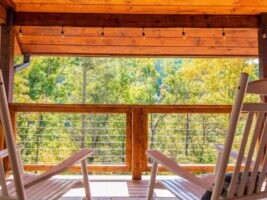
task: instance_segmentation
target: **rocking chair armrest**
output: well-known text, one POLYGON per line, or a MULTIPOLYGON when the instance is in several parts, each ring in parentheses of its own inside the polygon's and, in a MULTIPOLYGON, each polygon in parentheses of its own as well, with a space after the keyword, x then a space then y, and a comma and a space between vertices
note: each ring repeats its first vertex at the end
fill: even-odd
MULTIPOLYGON (((6 149, 2 149, 4 150, 0 150, 0 157, 1 159, 6 157, 9 156, 8 150, 6 149)), ((19 150, 23 149, 23 146, 19 145, 17 145, 16 148, 17 151, 21 151, 19 150)))
POLYGON ((156 150, 147 150, 147 156, 153 160, 153 161, 158 163, 164 167, 164 168, 173 173, 189 181, 194 183, 199 186, 205 188, 203 189, 211 190, 213 186, 211 183, 204 180, 196 176, 195 176, 190 172, 184 169, 172 160, 156 150))
POLYGON ((25 181, 24 185, 26 189, 27 188, 41 182, 50 178, 65 171, 69 168, 71 167, 78 162, 82 161, 83 160, 87 157, 93 154, 93 151, 89 149, 83 149, 81 150, 70 157, 57 165, 54 167, 48 170, 42 174, 31 180, 25 181))

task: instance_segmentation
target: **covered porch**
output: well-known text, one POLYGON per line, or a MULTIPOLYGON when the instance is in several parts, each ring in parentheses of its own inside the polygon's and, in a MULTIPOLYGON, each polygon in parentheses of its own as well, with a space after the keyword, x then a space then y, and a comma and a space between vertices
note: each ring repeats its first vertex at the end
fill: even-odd
MULTIPOLYGON (((214 123, 209 119, 220 116, 227 118, 232 107, 228 105, 111 105, 49 104, 13 103, 14 74, 18 68, 14 67, 14 57, 20 54, 24 55, 24 62, 19 67, 27 66, 30 56, 48 55, 65 56, 113 56, 184 57, 250 57, 259 59, 259 76, 267 79, 267 42, 266 38, 267 28, 267 3, 262 1, 235 1, 231 0, 207 1, 163 1, 151 0, 145 2, 136 0, 128 1, 100 1, 96 2, 81 0, 77 1, 59 0, 53 2, 42 0, 31 1, 21 0, 1 0, 0 5, 1 42, 0 67, 3 73, 11 114, 13 127, 16 134, 23 129, 23 122, 17 120, 32 113, 54 114, 63 116, 77 114, 100 115, 104 114, 113 116, 115 121, 117 115, 122 121, 122 126, 118 125, 118 131, 120 140, 119 146, 112 146, 112 137, 106 136, 111 142, 94 151, 110 152, 102 163, 88 165, 88 172, 95 174, 106 174, 106 176, 92 176, 91 189, 93 199, 144 199, 146 195, 147 179, 151 165, 144 152, 151 147, 166 151, 170 155, 175 155, 177 151, 171 148, 176 138, 159 147, 150 126, 153 121, 152 116, 182 116, 186 119, 191 116, 201 119, 203 115, 208 116, 206 121, 196 120, 200 131, 205 130, 204 126, 214 123), (110 188, 124 188, 119 191, 110 188), (127 175, 122 178, 121 174, 127 175), (112 154, 116 149, 116 153, 112 154)), ((196 173, 213 172, 215 164, 200 164, 194 161, 181 163, 184 167, 196 173)), ((40 172, 49 168, 54 164, 48 163, 24 163, 24 170, 29 171, 40 172)), ((155 196, 161 199, 174 197, 168 192, 159 186, 159 193, 155 196)), ((216 159, 216 152, 210 152, 210 158, 204 153, 204 147, 206 143, 202 143, 202 147, 196 150, 204 155, 203 159, 216 159)), ((71 131, 65 120, 55 128, 71 131)), ((75 191, 62 199, 80 198, 75 191)), ((82 168, 76 165, 70 171, 78 174, 82 168)), ((3 134, 0 134, 0 148, 5 148, 3 134)), ((207 145, 213 145, 223 138, 217 138, 214 134, 214 140, 207 145)), ((56 147, 52 149, 42 149, 45 151, 55 151, 67 150, 56 147)), ((27 119, 28 126, 37 122, 33 119, 27 119)), ((220 132, 224 132, 227 127, 222 124, 220 132)), ((97 152, 93 159, 99 159, 97 152)), ((186 146, 186 139, 181 145, 186 146)), ((32 152, 37 149, 27 149, 32 152)))

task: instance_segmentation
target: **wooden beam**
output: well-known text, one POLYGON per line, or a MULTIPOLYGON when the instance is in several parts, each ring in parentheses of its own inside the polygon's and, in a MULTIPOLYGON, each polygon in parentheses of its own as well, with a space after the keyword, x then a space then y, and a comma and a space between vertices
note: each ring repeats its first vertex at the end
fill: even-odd
POLYGON ((52 2, 48 0, 14 0, 16 4, 16 10, 22 12, 33 12, 37 10, 40 12, 60 12, 67 13, 65 12, 74 13, 112 13, 153 14, 225 14, 254 14, 256 15, 265 11, 267 6, 267 2, 263 0, 253 0, 255 1, 247 0, 238 1, 236 0, 197 0, 169 0, 165 1, 155 0, 144 0, 146 1, 138 0, 96 0, 98 1, 90 0, 79 0, 75 1, 67 0, 57 0, 52 2))
POLYGON ((222 56, 229 57, 240 56, 253 57, 257 56, 258 52, 258 48, 254 48, 224 47, 183 47, 152 47, 120 46, 90 46, 68 45, 22 45, 22 51, 23 53, 39 55, 93 55, 118 56, 122 55, 135 56, 206 56, 222 56))
POLYGON ((102 37, 70 36, 61 37, 63 36, 43 36, 25 35, 22 37, 18 37, 20 41, 21 46, 26 45, 66 45, 89 46, 123 46, 158 47, 197 47, 195 46, 204 47, 241 47, 239 48, 245 47, 256 48, 258 47, 256 38, 229 38, 223 39, 223 37, 211 38, 206 37, 204 38, 187 38, 179 37, 165 38, 161 37, 157 38, 153 38, 145 37, 146 38, 138 37, 102 37))
MULTIPOLYGON (((30 35, 33 36, 61 36, 62 26, 44 26, 46 27, 38 26, 15 26, 16 32, 19 33, 20 27, 24 36, 30 35)), ((183 28, 176 27, 174 28, 145 28, 144 31, 147 38, 173 38, 182 37, 183 28)), ((102 27, 64 27, 64 36, 69 36, 100 37, 102 31, 102 27)), ((217 38, 222 37, 222 28, 185 28, 186 38, 196 37, 211 38, 217 38)), ((111 28, 105 27, 104 29, 105 37, 142 37, 142 28, 111 28)), ((251 38, 258 39, 257 29, 253 28, 248 29, 242 28, 223 28, 227 38, 251 38)))
MULTIPOLYGON (((116 6, 117 5, 138 6, 160 6, 164 5, 175 6, 179 5, 190 6, 232 6, 236 5, 243 6, 254 6, 256 5, 260 7, 267 6, 267 2, 262 0, 253 0, 255 1, 247 0, 238 1, 234 0, 216 0, 218 1, 210 0, 197 0, 199 1, 191 0, 169 0, 165 1, 159 0, 127 0, 96 0, 98 1, 92 0, 78 0, 72 1, 74 0, 53 0, 53 4, 61 4, 82 5, 80 4, 87 5, 112 5, 116 6)), ((31 4, 44 4, 51 3, 51 0, 13 0, 16 4, 18 3, 31 4)))
POLYGON ((6 22, 6 10, 1 4, 0 7, 0 25, 3 24, 7 23, 6 22))
POLYGON ((60 26, 83 27, 128 27, 161 28, 180 27, 203 28, 258 28, 259 24, 258 16, 254 15, 177 15, 163 14, 159 15, 151 14, 105 14, 83 13, 84 14, 76 13, 39 13, 19 12, 15 12, 14 25, 23 26, 60 26))
POLYGON ((1 30, 0 45, 1 43, 0 50, 0 69, 2 70, 5 86, 8 102, 12 102, 13 94, 13 88, 14 68, 14 39, 13 18, 13 12, 11 9, 7 9, 7 17, 6 24, 5 24, 1 26, 1 30))
MULTIPOLYGON (((125 5, 132 6, 136 5, 143 6, 153 6, 168 5, 172 6, 179 5, 188 5, 197 6, 195 5, 201 6, 208 5, 215 6, 213 5, 222 6, 230 6, 234 4, 242 4, 243 6, 256 4, 254 3, 256 2, 261 6, 267 5, 266 1, 258 0, 254 0, 252 3, 251 0, 242 0, 241 2, 233 0, 216 0, 218 1, 210 0, 201 0, 197 1, 193 0, 169 0, 165 1, 159 0, 145 0, 147 1, 139 0, 96 0, 98 1, 92 0, 74 0, 76 1, 70 0, 53 0, 54 5, 55 4, 69 4, 73 5, 73 4, 77 5, 81 4, 88 5, 96 5, 94 4, 103 5, 125 5)), ((51 0, 12 0, 16 3, 38 4, 42 4, 51 3, 51 0)))

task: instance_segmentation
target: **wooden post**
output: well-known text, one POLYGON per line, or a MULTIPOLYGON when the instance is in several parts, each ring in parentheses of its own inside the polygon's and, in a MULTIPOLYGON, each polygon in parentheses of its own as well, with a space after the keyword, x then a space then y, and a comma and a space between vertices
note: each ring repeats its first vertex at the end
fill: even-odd
POLYGON ((126 117, 126 164, 127 170, 131 170, 132 168, 132 140, 133 142, 132 138, 133 132, 132 124, 133 126, 132 111, 130 108, 128 112, 127 110, 126 117))
POLYGON ((8 102, 12 102, 13 94, 13 86, 14 66, 14 39, 13 18, 13 12, 11 9, 7 9, 6 24, 1 25, 0 40, 0 45, 1 43, 0 50, 0 68, 2 71, 3 76, 4 80, 5 88, 8 100, 8 102))
POLYGON ((148 168, 148 159, 146 153, 147 148, 148 150, 148 139, 149 141, 148 136, 148 112, 143 109, 144 110, 143 113, 143 130, 142 139, 143 143, 142 162, 142 168, 143 170, 147 170, 148 168))
MULTIPOLYGON (((4 81, 5 85, 6 95, 7 93, 8 102, 11 102, 13 97, 13 76, 14 72, 13 68, 14 58, 14 40, 13 19, 13 12, 11 9, 7 9, 6 16, 6 23, 1 25, 0 34, 0 68, 2 71, 4 81)), ((0 149, 2 149, 6 148, 3 130, 1 124, 0 129, 0 149)), ((4 165, 6 172, 7 173, 10 167, 9 164, 8 159, 4 159, 4 165)))
POLYGON ((142 136, 143 138, 143 108, 141 107, 135 107, 131 110, 133 110, 132 114, 133 118, 132 131, 133 129, 132 142, 132 179, 135 180, 141 180, 142 176, 142 171, 143 145, 142 136))

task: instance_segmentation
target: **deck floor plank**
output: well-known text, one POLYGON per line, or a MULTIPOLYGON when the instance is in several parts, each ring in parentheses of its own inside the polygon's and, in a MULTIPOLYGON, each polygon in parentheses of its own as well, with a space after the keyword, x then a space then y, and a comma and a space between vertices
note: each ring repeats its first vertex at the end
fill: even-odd
MULTIPOLYGON (((148 184, 148 180, 133 181, 128 179, 106 179, 108 180, 94 178, 94 179, 90 181, 92 200, 130 200, 128 199, 137 200, 145 200, 147 191, 148 184)), ((157 183, 154 195, 154 200, 176 200, 176 198, 167 190, 157 183)), ((75 188, 63 196, 60 200, 82 200, 84 197, 84 191, 82 187, 78 188, 75 188)))

